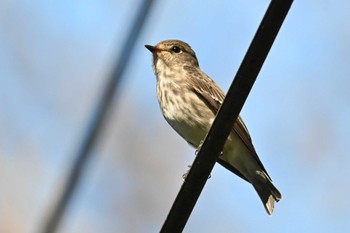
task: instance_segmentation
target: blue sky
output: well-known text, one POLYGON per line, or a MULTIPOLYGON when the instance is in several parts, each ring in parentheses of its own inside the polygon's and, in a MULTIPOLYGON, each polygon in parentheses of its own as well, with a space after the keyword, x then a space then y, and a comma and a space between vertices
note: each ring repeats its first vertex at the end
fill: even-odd
MULTIPOLYGON (((350 195, 349 116, 350 30, 348 17, 350 5, 347 1, 311 1, 295 1, 288 15, 241 113, 250 131, 255 146, 272 179, 283 195, 283 199, 276 204, 274 216, 268 217, 252 187, 218 165, 214 169, 186 227, 184 232, 345 232, 350 230, 349 216, 350 202, 346 199, 350 195)), ((38 232, 58 194, 100 93, 118 55, 140 1, 15 1, 0 2, 0 187, 0 232, 38 232)), ((139 38, 107 122, 102 137, 93 152, 93 157, 61 227, 59 232, 155 232, 159 230, 181 185, 181 177, 194 157, 194 152, 167 124, 161 115, 155 95, 155 79, 151 66, 151 54, 142 46, 168 39, 180 39, 189 43, 196 52, 202 69, 216 81, 223 89, 227 90, 270 1, 237 1, 203 2, 191 1, 158 1, 139 38)))

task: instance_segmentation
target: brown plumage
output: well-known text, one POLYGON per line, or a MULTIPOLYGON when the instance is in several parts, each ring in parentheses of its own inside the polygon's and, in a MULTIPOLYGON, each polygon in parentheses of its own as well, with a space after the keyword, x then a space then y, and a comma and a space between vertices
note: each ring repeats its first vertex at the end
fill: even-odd
MULTIPOLYGON (((157 79, 157 96, 163 114, 168 123, 191 145, 198 147, 208 131, 223 101, 225 94, 221 89, 211 78, 201 71, 195 53, 187 43, 177 40, 167 40, 159 43, 155 46, 145 45, 153 54, 153 66, 157 79)), ((253 185, 262 201, 267 212, 271 215, 274 208, 274 202, 281 200, 281 194, 273 185, 271 179, 259 158, 253 145, 248 130, 240 116, 238 118, 223 149, 223 154, 218 158, 218 163, 253 185)))

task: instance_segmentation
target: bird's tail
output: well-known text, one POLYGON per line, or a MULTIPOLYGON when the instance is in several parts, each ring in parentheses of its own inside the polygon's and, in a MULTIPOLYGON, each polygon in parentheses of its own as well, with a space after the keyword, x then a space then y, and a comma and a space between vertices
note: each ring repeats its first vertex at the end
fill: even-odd
POLYGON ((258 175, 262 176, 266 179, 260 179, 254 182, 253 181, 253 186, 258 194, 261 200, 262 201, 267 212, 270 216, 273 212, 275 200, 277 202, 282 198, 281 194, 278 190, 272 183, 268 176, 263 172, 259 172, 260 174, 258 175))

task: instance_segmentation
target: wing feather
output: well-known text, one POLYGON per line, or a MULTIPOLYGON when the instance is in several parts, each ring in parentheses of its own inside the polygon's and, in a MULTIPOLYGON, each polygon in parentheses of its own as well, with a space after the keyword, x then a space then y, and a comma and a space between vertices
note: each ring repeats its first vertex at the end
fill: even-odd
MULTIPOLYGON (((199 98, 203 100, 215 115, 216 115, 225 97, 224 93, 218 85, 208 76, 204 73, 198 68, 189 66, 184 66, 184 70, 190 73, 191 79, 187 80, 191 82, 192 88, 199 98)), ((251 154, 255 159, 267 175, 267 172, 264 167, 258 156, 254 147, 248 130, 240 116, 239 115, 236 121, 233 126, 233 130, 240 138, 246 146, 251 153, 251 154)), ((230 167, 228 163, 224 161, 219 158, 219 163, 239 176, 244 179, 247 180, 236 168, 230 167)))

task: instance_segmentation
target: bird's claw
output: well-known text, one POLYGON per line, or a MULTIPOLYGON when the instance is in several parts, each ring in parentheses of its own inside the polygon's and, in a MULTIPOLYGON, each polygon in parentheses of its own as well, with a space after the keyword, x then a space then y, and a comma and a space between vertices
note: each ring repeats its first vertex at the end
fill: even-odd
MULTIPOLYGON (((191 168, 191 165, 188 165, 188 169, 189 168, 182 176, 183 181, 185 181, 189 172, 191 168)), ((211 177, 211 174, 210 173, 208 179, 212 178, 211 177)))
POLYGON ((201 148, 204 142, 204 140, 201 140, 200 143, 195 152, 196 157, 201 148))
POLYGON ((189 168, 182 176, 183 181, 185 181, 189 172, 191 168, 191 165, 186 166, 189 168))

